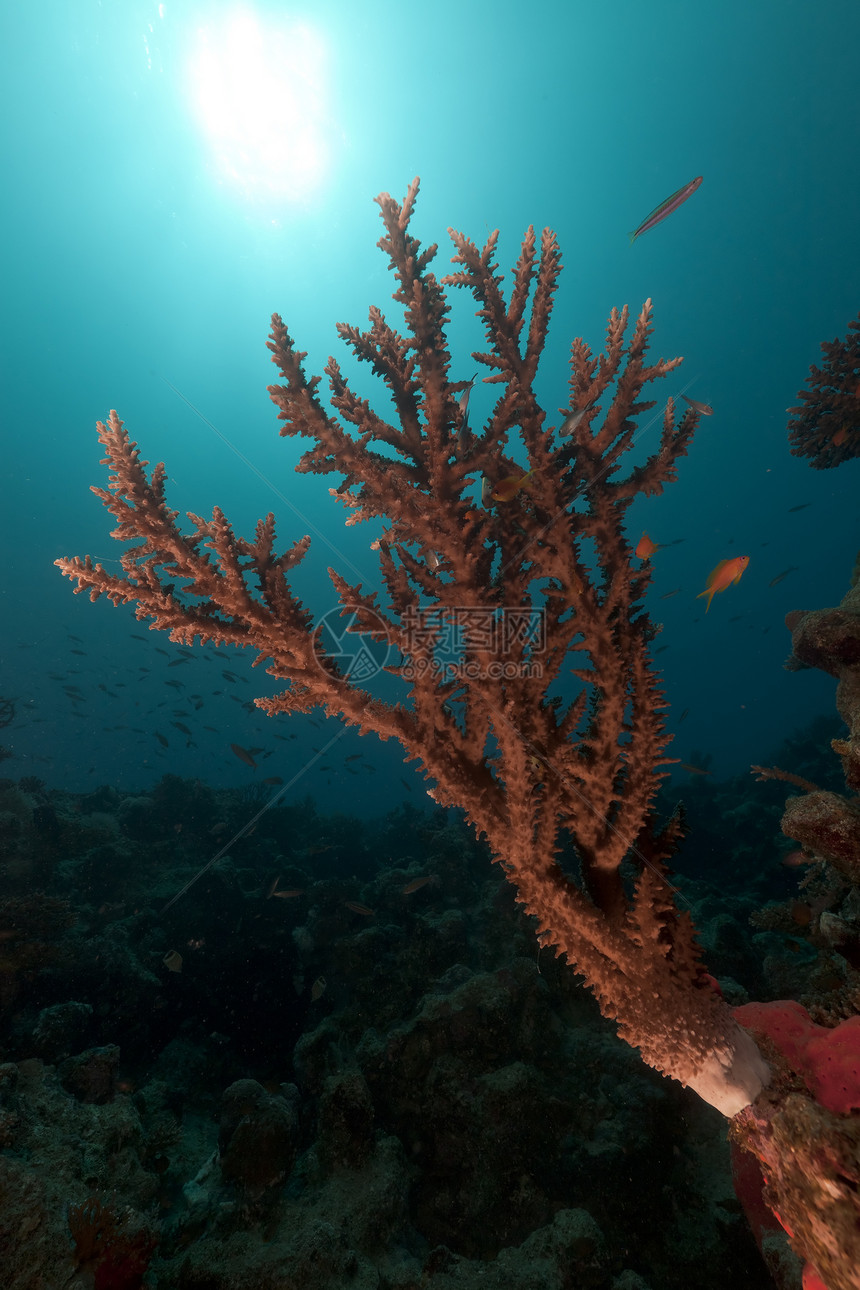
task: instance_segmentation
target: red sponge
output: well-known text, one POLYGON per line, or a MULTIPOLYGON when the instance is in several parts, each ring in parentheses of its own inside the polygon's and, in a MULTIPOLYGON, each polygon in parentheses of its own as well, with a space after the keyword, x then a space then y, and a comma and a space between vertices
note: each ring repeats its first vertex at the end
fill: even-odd
POLYGON ((782 1000, 769 1003, 750 1003, 734 1008, 734 1016, 743 1027, 763 1033, 772 1040, 791 1066, 803 1079, 819 1103, 832 1112, 843 1114, 860 1109, 860 1016, 852 1016, 833 1029, 813 1024, 806 1009, 796 1002, 782 1000))

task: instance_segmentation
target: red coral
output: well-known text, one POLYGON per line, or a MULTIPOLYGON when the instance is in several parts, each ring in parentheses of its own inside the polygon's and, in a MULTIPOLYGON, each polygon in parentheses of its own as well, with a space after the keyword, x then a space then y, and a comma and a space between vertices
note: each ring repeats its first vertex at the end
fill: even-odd
POLYGON ((158 1239, 145 1220, 128 1207, 122 1210, 93 1196, 81 1203, 69 1205, 68 1224, 73 1238, 79 1267, 88 1267, 93 1273, 93 1290, 140 1290, 158 1239))

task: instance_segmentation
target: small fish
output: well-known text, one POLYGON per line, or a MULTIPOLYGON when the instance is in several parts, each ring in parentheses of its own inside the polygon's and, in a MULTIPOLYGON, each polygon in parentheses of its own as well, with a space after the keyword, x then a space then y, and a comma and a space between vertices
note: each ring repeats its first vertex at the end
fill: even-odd
POLYGON ((481 481, 481 504, 486 508, 490 507, 492 499, 492 484, 486 476, 482 474, 481 481))
POLYGON ((272 897, 284 899, 296 899, 303 895, 304 895, 305 889, 284 889, 282 890, 275 890, 271 892, 272 897))
POLYGON ((458 455, 462 456, 467 450, 469 446, 471 435, 468 422, 468 415, 464 415, 457 436, 456 443, 456 447, 458 455))
POLYGON ((170 950, 164 957, 162 961, 164 966, 171 972, 179 973, 182 969, 183 960, 181 955, 176 950, 170 950))
POLYGON ((466 384, 460 396, 459 403, 459 411, 464 418, 467 416, 470 395, 475 382, 478 376, 478 372, 466 384))
POLYGON ((806 508, 812 504, 810 503, 804 503, 788 508, 788 513, 793 513, 798 512, 806 508))
POLYGON ((512 500, 527 483, 531 476, 535 473, 537 468, 533 468, 523 475, 511 475, 501 480, 491 495, 494 501, 506 503, 512 500))
POLYGON ((780 572, 772 579, 770 581, 768 585, 772 587, 776 585, 792 572, 798 571, 798 566, 790 566, 785 570, 780 572))
POLYGON ((230 747, 235 756, 241 761, 253 769, 256 769, 256 763, 250 751, 237 744, 231 742, 230 747))
POLYGON ((668 599, 680 594, 681 588, 677 588, 670 591, 661 595, 658 599, 668 599))
POLYGON ((410 895, 424 887, 426 885, 438 881, 437 875, 433 874, 419 877, 413 880, 403 887, 401 894, 406 895, 410 895))
POLYGON ((685 708, 680 715, 678 719, 679 724, 686 718, 689 712, 689 708, 685 708))
POLYGON ((281 776, 271 776, 263 779, 261 782, 266 785, 277 786, 281 786, 284 782, 281 776))
POLYGON ((642 536, 639 541, 635 549, 635 553, 636 557, 646 560, 659 550, 660 546, 649 538, 647 534, 643 532, 642 536))
POLYGON ((344 901, 345 907, 353 912, 366 917, 375 917, 374 911, 368 907, 357 902, 349 901, 344 901))
POLYGON ((594 407, 597 399, 592 399, 582 408, 569 414, 562 422, 559 428, 558 432, 560 436, 568 436, 574 433, 590 410, 594 407))
POLYGON ((325 976, 319 976, 313 983, 311 989, 311 1001, 314 1002, 318 1001, 325 991, 327 986, 327 982, 325 976))
POLYGON ((848 436, 848 428, 847 424, 843 424, 839 430, 832 436, 832 444, 838 447, 843 446, 848 436))
POLYGON ((681 397, 694 411, 703 416, 709 416, 713 415, 713 408, 708 404, 688 398, 687 396, 682 394, 681 397))
POLYGON ((814 862, 814 857, 804 852, 802 848, 797 848, 783 855, 781 859, 781 864, 787 867, 794 868, 804 866, 814 862))
POLYGON ((692 775, 707 776, 711 774, 710 770, 686 763, 680 763, 680 769, 681 769, 692 775))
POLYGON ((720 561, 709 576, 705 591, 698 593, 697 598, 708 596, 706 613, 715 593, 724 591, 733 583, 738 583, 749 562, 749 556, 740 556, 720 561))
POLYGON ((703 176, 699 176, 686 184, 666 199, 646 217, 644 221, 629 235, 631 245, 640 236, 651 229, 673 212, 696 191, 703 181, 703 176))
POLYGON ((157 731, 154 732, 156 738, 163 747, 168 747, 169 745, 167 738, 157 731))

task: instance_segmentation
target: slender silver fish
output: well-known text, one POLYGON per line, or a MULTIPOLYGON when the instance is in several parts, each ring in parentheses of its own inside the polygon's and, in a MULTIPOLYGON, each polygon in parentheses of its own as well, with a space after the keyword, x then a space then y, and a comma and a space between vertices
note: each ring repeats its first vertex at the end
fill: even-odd
POLYGON ((703 181, 703 176, 698 176, 686 184, 666 199, 648 215, 646 219, 629 235, 631 244, 642 234, 652 228, 673 212, 696 191, 703 181))

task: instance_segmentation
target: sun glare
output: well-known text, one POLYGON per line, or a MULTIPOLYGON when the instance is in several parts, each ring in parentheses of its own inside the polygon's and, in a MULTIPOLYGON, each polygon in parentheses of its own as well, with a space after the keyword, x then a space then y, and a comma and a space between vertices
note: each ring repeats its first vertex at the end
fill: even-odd
POLYGON ((242 9, 221 23, 198 29, 190 80, 197 114, 208 137, 218 172, 251 199, 271 197, 297 201, 306 200, 319 185, 326 169, 323 48, 320 39, 304 24, 285 25, 242 9))

